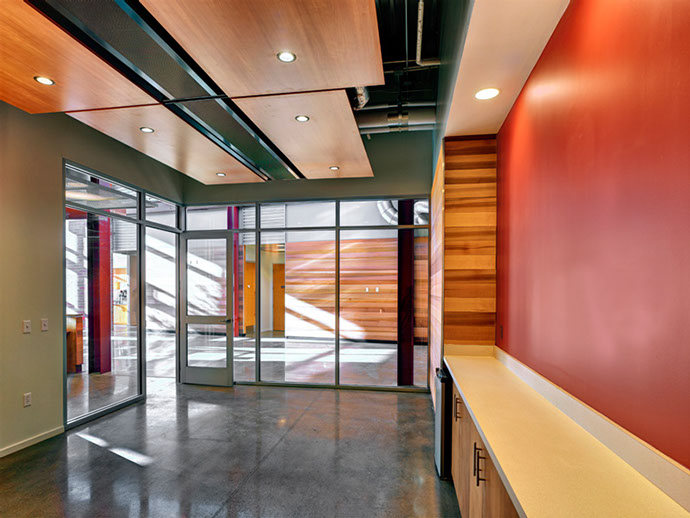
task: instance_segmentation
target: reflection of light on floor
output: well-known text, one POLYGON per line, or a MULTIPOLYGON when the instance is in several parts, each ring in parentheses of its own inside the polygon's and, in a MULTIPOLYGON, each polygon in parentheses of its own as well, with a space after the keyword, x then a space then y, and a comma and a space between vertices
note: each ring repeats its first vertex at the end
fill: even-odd
POLYGON ((153 463, 153 458, 146 455, 127 448, 116 447, 108 448, 109 444, 106 440, 89 434, 84 432, 78 432, 76 435, 85 440, 102 448, 106 448, 111 452, 117 455, 141 466, 147 466, 153 463))
POLYGON ((108 442, 103 439, 91 435, 84 432, 81 432, 76 434, 78 436, 92 443, 105 448, 108 446, 108 442))
POLYGON ((109 451, 126 459, 141 466, 147 466, 153 463, 153 458, 148 456, 126 448, 110 448, 109 451))

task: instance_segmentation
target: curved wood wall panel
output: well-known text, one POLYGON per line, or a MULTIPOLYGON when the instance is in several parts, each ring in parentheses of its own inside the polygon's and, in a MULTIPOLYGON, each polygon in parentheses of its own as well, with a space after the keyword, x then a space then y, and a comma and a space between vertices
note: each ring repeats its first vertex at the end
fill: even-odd
POLYGON ((2 0, 0 12, 0 99, 29 113, 41 113, 100 108, 107 108, 152 103, 153 99, 85 47, 30 6, 20 0, 2 0), (34 80, 34 76, 43 76, 54 80, 55 84, 51 86, 42 85, 34 80))
POLYGON ((225 93, 231 97, 332 89, 382 84, 384 80, 375 4, 375 0, 224 0, 191 1, 187 0, 141 0, 143 5, 221 87, 225 93), (276 58, 278 52, 287 50, 292 52, 298 57, 293 63, 283 63, 276 58))
POLYGON ((308 179, 325 178, 370 177, 373 173, 352 110, 344 90, 252 97, 233 99, 239 107, 285 154, 308 179), (299 122, 294 119, 298 115, 307 115, 310 119, 306 122, 299 122), (329 170, 329 166, 339 166, 339 170, 335 171, 329 170))
POLYGON ((258 176, 161 104, 128 108, 75 112, 68 115, 205 184, 253 183, 262 181, 258 176), (138 129, 145 126, 155 129, 155 133, 143 133, 138 129), (225 177, 216 176, 218 172, 226 173, 225 177))

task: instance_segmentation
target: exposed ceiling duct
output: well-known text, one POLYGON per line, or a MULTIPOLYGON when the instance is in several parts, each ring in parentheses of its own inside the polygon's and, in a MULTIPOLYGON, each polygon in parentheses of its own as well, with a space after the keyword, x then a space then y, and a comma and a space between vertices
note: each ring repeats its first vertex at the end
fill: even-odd
POLYGON ((408 107, 408 110, 399 110, 391 111, 387 108, 379 110, 365 110, 357 112, 355 116, 361 134, 383 133, 405 131, 415 131, 430 130, 434 128, 436 117, 435 107, 408 107))
MULTIPOLYGON (((383 219, 388 223, 392 225, 398 225, 398 200, 381 200, 377 202, 377 207, 383 219)), ((414 225, 423 225, 429 223, 429 204, 427 200, 419 200, 414 202, 414 225)))

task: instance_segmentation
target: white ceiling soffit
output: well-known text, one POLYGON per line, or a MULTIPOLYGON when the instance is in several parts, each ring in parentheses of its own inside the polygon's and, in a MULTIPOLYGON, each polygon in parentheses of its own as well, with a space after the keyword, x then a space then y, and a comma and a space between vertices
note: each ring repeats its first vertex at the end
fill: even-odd
POLYGON ((551 36, 570 0, 475 0, 451 103, 445 136, 455 136, 497 133, 551 36), (499 88, 500 94, 491 100, 476 100, 475 92, 486 88, 499 88))

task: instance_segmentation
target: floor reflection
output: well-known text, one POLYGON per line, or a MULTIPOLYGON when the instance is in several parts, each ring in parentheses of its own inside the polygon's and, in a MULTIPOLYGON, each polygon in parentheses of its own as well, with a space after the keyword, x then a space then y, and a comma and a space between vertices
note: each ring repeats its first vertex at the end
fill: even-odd
POLYGON ((0 516, 22 517, 260 517, 416 517, 459 516, 452 486, 436 477, 433 461, 433 415, 428 394, 367 392, 321 389, 245 386, 224 389, 175 384, 172 379, 150 377, 148 402, 127 408, 0 460, 0 516))

